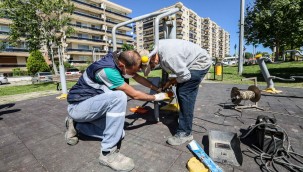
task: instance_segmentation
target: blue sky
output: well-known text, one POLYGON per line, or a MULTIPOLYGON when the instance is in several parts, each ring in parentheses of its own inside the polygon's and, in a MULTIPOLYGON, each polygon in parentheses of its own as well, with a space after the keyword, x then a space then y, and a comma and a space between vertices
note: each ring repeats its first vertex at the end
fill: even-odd
MULTIPOLYGON (((235 51, 234 46, 236 43, 238 48, 239 40, 238 27, 238 23, 240 16, 240 0, 185 0, 181 1, 175 0, 110 0, 110 1, 126 7, 132 9, 132 13, 128 16, 135 17, 152 12, 157 10, 174 4, 178 2, 182 2, 186 7, 191 9, 197 13, 201 17, 209 17, 213 21, 217 23, 222 28, 230 33, 231 37, 230 43, 231 47, 230 52, 233 55, 235 51)), ((267 52, 271 52, 270 48, 265 48, 261 45, 257 46, 257 51, 267 52)), ((245 45, 246 51, 251 52, 253 51, 252 45, 245 45)), ((255 0, 246 0, 246 6, 253 3, 255 0)))

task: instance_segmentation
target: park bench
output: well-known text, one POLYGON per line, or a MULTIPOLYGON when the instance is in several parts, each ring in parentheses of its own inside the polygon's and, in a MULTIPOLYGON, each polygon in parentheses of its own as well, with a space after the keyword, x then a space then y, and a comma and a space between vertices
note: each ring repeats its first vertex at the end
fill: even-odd
MULTIPOLYGON (((68 81, 77 82, 82 74, 79 75, 79 74, 75 75, 65 75, 66 81, 68 81)), ((53 75, 53 82, 57 85, 57 89, 58 91, 61 90, 60 87, 61 80, 60 79, 60 75, 53 75)))

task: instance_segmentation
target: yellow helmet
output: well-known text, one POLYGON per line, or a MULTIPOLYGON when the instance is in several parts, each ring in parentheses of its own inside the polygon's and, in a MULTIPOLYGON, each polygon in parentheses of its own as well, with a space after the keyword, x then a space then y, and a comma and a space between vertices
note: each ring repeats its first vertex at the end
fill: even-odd
POLYGON ((258 54, 254 57, 256 58, 257 58, 257 59, 262 57, 262 54, 258 54))
POLYGON ((143 65, 147 65, 147 64, 149 60, 148 56, 142 56, 141 59, 141 61, 143 65))

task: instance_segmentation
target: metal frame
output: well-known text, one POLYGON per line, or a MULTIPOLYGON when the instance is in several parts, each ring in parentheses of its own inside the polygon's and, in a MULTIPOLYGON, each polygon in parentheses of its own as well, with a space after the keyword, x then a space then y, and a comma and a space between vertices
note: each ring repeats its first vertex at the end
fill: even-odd
POLYGON ((277 90, 275 89, 273 79, 276 79, 286 81, 295 81, 295 78, 303 78, 303 76, 290 76, 290 78, 288 79, 277 77, 275 76, 271 76, 266 65, 265 60, 267 58, 262 57, 258 57, 260 58, 257 58, 257 61, 261 70, 263 76, 267 84, 267 86, 266 90, 264 90, 265 92, 274 93, 279 93, 283 92, 281 90, 277 90))
MULTIPOLYGON (((166 16, 170 16, 178 12, 180 8, 171 8, 173 9, 162 10, 164 11, 159 11, 143 15, 124 22, 118 24, 113 27, 112 31, 113 51, 117 51, 116 34, 116 30, 120 27, 127 25, 134 22, 142 20, 148 18, 155 17, 154 32, 155 37, 154 40, 154 50, 152 51, 158 51, 159 45, 159 32, 160 20, 166 16)), ((163 25, 164 29, 164 31, 165 39, 170 38, 176 38, 176 17, 172 17, 170 19, 172 20, 168 21, 164 21, 163 25), (173 27, 168 27, 171 26, 173 27)), ((159 121, 159 102, 154 101, 154 115, 157 121, 159 121)), ((167 82, 168 77, 167 73, 162 70, 162 77, 161 81, 163 84, 166 80, 167 82)))

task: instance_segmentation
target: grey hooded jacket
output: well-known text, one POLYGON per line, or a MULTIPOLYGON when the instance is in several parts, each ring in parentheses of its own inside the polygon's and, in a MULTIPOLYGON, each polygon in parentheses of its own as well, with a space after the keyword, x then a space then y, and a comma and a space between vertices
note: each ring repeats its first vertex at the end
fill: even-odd
POLYGON ((180 83, 184 82, 190 79, 191 75, 189 70, 205 70, 209 68, 212 62, 210 56, 205 49, 202 48, 198 45, 191 42, 179 39, 162 39, 164 40, 159 40, 159 44, 158 53, 160 60, 160 65, 166 72, 174 74, 177 76, 177 82, 180 83))

